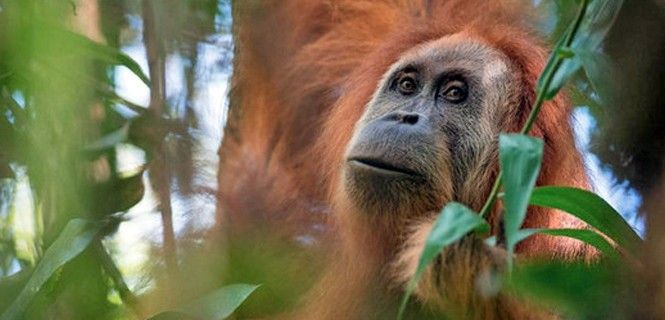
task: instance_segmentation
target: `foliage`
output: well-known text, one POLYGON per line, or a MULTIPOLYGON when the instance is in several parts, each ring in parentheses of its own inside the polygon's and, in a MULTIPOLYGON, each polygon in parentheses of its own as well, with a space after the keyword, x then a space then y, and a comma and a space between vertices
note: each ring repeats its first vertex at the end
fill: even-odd
MULTIPOLYGON (((258 286, 234 283, 216 274, 220 269, 204 249, 178 254, 180 243, 176 244, 171 196, 195 193, 193 149, 199 120, 192 108, 199 82, 211 80, 201 75, 200 48, 229 31, 228 1, 206 0, 140 0, 100 1, 102 40, 95 41, 73 29, 82 1, 0 0, 0 319, 61 317, 65 318, 154 319, 227 319, 258 286), (163 295, 128 284, 125 271, 108 240, 128 218, 128 211, 151 195, 157 198, 155 213, 161 218, 163 238, 151 277, 158 285, 176 284, 163 295), (115 74, 128 70, 150 93, 149 105, 132 102, 119 94, 115 74), (183 60, 184 90, 182 96, 167 96, 166 59, 175 57, 183 60), (146 159, 131 169, 120 169, 119 150, 130 147, 144 152, 146 159), (138 43, 147 51, 148 68, 128 55, 123 48, 138 43), (15 204, 19 188, 29 189, 31 211, 15 204), (20 234, 11 226, 20 220, 30 225, 31 234, 20 234), (146 301, 170 300, 161 304, 146 306, 146 301), (137 19, 144 28, 132 28, 137 19), (202 266, 182 271, 199 262, 202 266), (186 253, 196 258, 185 261, 186 253)), ((575 82, 582 103, 598 106, 613 98, 606 72, 609 64, 600 47, 623 1, 586 0, 574 1, 554 1, 557 24, 550 31, 557 43, 537 86, 537 98, 530 116, 519 134, 502 134, 499 140, 501 174, 479 214, 459 203, 449 203, 443 208, 425 244, 415 274, 401 303, 400 318, 411 294, 425 269, 442 250, 464 237, 485 237, 489 224, 483 219, 496 201, 504 201, 508 265, 514 268, 504 278, 505 291, 561 308, 571 317, 586 318, 609 314, 620 276, 642 241, 610 205, 592 192, 556 186, 533 187, 540 168, 543 142, 527 135, 543 101, 553 98, 567 82, 575 82), (605 260, 597 265, 550 263, 513 265, 514 246, 534 233, 568 237, 585 241, 605 253, 605 260), (561 209, 588 223, 594 230, 520 229, 529 205, 561 209)), ((305 279, 282 279, 280 270, 255 259, 228 273, 257 273, 248 267, 263 267, 276 283, 305 279)), ((201 249, 197 243, 188 248, 201 249)))
MULTIPOLYGON (((150 91, 165 87, 165 79, 153 71, 163 69, 167 52, 188 51, 191 64, 187 69, 189 99, 195 96, 196 46, 221 27, 215 19, 226 19, 221 9, 229 3, 208 0, 170 1, 182 11, 197 16, 197 22, 182 28, 158 30, 173 32, 196 32, 196 36, 168 34, 173 40, 167 44, 166 34, 144 31, 144 37, 159 40, 151 46, 163 46, 156 56, 150 56, 148 70, 122 50, 121 33, 133 29, 121 21, 108 22, 116 17, 111 13, 120 10, 119 17, 140 14, 146 22, 171 11, 154 7, 151 0, 103 1, 76 1, 0 0, 0 180, 3 191, 0 201, 0 255, 5 262, 0 267, 0 319, 13 319, 57 317, 75 319, 106 318, 143 318, 148 311, 127 283, 121 267, 109 252, 114 248, 105 240, 116 232, 129 210, 137 205, 152 190, 171 192, 170 179, 177 181, 180 193, 192 189, 187 167, 193 166, 188 156, 179 156, 176 168, 158 166, 154 163, 177 154, 191 155, 193 146, 189 131, 197 128, 191 110, 180 116, 163 91, 154 95, 149 107, 128 101, 118 93, 115 74, 124 67, 150 91), (146 160, 130 169, 121 169, 118 151, 129 145, 146 153, 146 160), (18 221, 28 221, 32 234, 25 236, 5 232, 22 231, 12 226, 18 221), (31 199, 20 202, 14 198, 18 189, 27 185, 31 199), (89 9, 98 6, 105 15, 97 16, 89 9), (35 208, 31 211, 20 212, 27 202, 35 208), (102 30, 88 29, 101 24, 102 30), (99 31, 104 39, 94 33, 99 31)), ((222 319, 228 317, 257 287, 230 284, 174 312, 185 313, 199 318, 222 319)), ((163 221, 170 221, 170 199, 159 198, 163 221)), ((164 234, 173 234, 172 226, 165 226, 164 234)), ((188 295, 195 296, 206 292, 202 289, 188 295)), ((183 27, 188 16, 178 18, 183 27)), ((212 287, 222 285, 213 281, 208 285, 212 287)))
MULTIPOLYGON (((614 250, 622 248, 634 253, 641 240, 614 209, 598 196, 590 192, 573 188, 555 187, 534 188, 543 155, 543 142, 539 139, 527 136, 543 102, 554 98, 566 82, 572 78, 580 68, 584 69, 595 88, 605 87, 598 82, 605 78, 597 61, 604 61, 605 57, 597 50, 615 19, 621 6, 622 1, 582 0, 577 14, 557 43, 536 86, 536 100, 528 119, 519 134, 502 134, 499 139, 500 173, 488 199, 478 215, 466 208, 467 216, 485 217, 498 197, 501 186, 505 189, 502 195, 505 209, 503 216, 505 232, 508 272, 507 279, 513 294, 539 298, 540 301, 558 301, 554 305, 567 307, 571 315, 581 317, 596 315, 610 304, 611 295, 599 296, 591 303, 584 303, 589 295, 595 295, 606 286, 609 270, 616 269, 595 265, 568 265, 557 262, 519 266, 518 272, 513 272, 514 249, 517 243, 534 234, 569 237, 588 243, 605 253, 605 263, 614 263, 622 257, 614 250), (597 230, 547 229, 521 229, 529 204, 564 210, 586 222, 597 230), (597 232, 601 232, 616 244, 616 248, 597 232), (560 285, 571 281, 575 282, 568 286, 560 285), (578 293, 587 291, 587 296, 578 293), (604 272, 596 272, 599 267, 604 272)), ((469 223, 463 222, 456 226, 436 224, 430 234, 420 259, 420 264, 404 296, 398 319, 402 319, 404 307, 426 264, 434 260, 432 248, 440 252, 465 234, 454 234, 452 230, 468 227, 469 223)), ((452 215, 447 205, 441 212, 438 221, 447 215, 452 215)), ((495 246, 497 241, 485 241, 495 246)), ((472 228, 466 228, 467 234, 472 228)))
POLYGON ((224 319, 230 316, 258 286, 246 285, 241 284, 239 285, 232 285, 219 289, 176 311, 169 311, 161 313, 148 319, 150 320, 181 319, 212 319, 210 320, 224 319))
POLYGON ((34 272, 23 289, 14 302, 0 317, 3 320, 7 320, 19 318, 26 310, 30 302, 50 277, 63 265, 81 253, 91 242, 99 230, 99 226, 91 226, 83 220, 76 219, 71 221, 45 253, 42 259, 36 267, 34 272))

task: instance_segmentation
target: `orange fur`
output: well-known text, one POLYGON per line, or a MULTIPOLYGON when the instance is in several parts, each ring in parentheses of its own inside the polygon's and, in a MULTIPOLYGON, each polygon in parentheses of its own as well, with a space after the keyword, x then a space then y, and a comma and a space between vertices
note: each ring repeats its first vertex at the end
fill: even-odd
MULTIPOLYGON (((220 152, 219 195, 220 223, 237 233, 261 223, 270 226, 288 236, 306 232, 314 224, 327 224, 334 235, 327 241, 334 249, 336 260, 309 297, 302 318, 340 319, 378 317, 382 301, 392 303, 401 290, 394 282, 404 281, 413 271, 413 259, 433 221, 434 213, 422 213, 420 222, 402 221, 402 226, 376 224, 355 211, 339 190, 338 179, 345 149, 355 126, 384 72, 407 50, 421 43, 460 32, 491 45, 507 57, 520 80, 518 91, 520 102, 506 115, 504 131, 515 132, 522 126, 535 99, 534 87, 548 57, 545 47, 530 31, 532 23, 522 10, 525 5, 512 1, 451 0, 447 1, 363 0, 276 0, 263 2, 246 1, 235 5, 236 58, 229 120, 220 152)), ((575 147, 569 120, 570 105, 563 96, 545 103, 531 133, 545 140, 545 155, 538 185, 564 185, 588 188, 580 156, 575 147)), ((574 258, 591 254, 579 242, 536 236, 520 244, 517 253, 526 256, 574 258)), ((459 193, 449 197, 479 211, 496 176, 497 167, 478 170, 459 193)), ((476 269, 493 265, 488 252, 468 240, 450 251, 452 261, 465 260, 449 268, 451 278, 466 268, 476 269)), ((585 227, 580 221, 558 211, 530 208, 524 227, 585 227)), ((479 272, 466 273, 460 277, 466 282, 456 292, 446 291, 445 295, 463 309, 482 302, 475 297, 472 278, 479 272)), ((485 310, 476 312, 488 318, 494 309, 497 318, 521 315, 526 311, 502 296, 484 305, 485 310)), ((444 309, 451 304, 442 302, 438 292, 425 282, 419 289, 419 297, 428 304, 444 309)), ((499 231, 500 209, 496 207, 490 218, 494 233, 499 231)))

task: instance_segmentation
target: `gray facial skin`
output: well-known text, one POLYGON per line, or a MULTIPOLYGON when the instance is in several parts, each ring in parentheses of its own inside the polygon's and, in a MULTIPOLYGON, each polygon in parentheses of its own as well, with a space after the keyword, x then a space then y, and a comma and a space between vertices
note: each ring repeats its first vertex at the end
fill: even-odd
POLYGON ((444 201, 455 200, 472 184, 466 182, 479 170, 486 171, 496 157, 496 138, 501 129, 501 120, 511 105, 516 105, 515 77, 511 71, 507 58, 491 47, 462 34, 456 34, 423 44, 408 51, 386 72, 360 120, 356 125, 353 137, 347 149, 343 176, 345 189, 351 200, 363 211, 382 215, 439 210, 444 201))

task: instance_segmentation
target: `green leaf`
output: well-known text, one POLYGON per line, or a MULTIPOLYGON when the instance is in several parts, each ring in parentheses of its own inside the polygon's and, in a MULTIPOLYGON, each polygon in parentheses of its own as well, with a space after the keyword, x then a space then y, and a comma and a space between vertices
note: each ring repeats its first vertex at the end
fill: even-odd
POLYGON ((416 272, 409 283, 401 304, 398 319, 401 319, 409 298, 421 276, 426 268, 445 247, 457 241, 469 233, 473 231, 484 233, 489 231, 489 226, 484 219, 467 207, 459 203, 451 202, 446 205, 436 220, 428 236, 417 266, 416 272))
POLYGON ((560 236, 567 237, 579 240, 593 246, 602 252, 606 256, 612 259, 618 259, 620 256, 615 248, 602 236, 593 230, 583 229, 523 229, 518 232, 518 242, 527 238, 535 234, 542 234, 554 236, 560 236))
POLYGON ((112 65, 124 66, 134 73, 134 74, 148 86, 150 86, 150 81, 148 76, 144 73, 139 64, 130 57, 118 49, 102 44, 96 42, 86 37, 64 29, 52 26, 44 25, 43 27, 46 33, 50 33, 55 37, 59 37, 65 41, 64 45, 80 48, 89 55, 92 59, 96 59, 107 64, 112 65))
POLYGON ((612 64, 608 56, 600 52, 593 52, 580 49, 574 49, 575 57, 583 67, 588 80, 596 94, 597 94, 602 105, 606 105, 614 100, 614 84, 615 78, 612 64))
POLYGON ((174 311, 165 311, 167 312, 162 312, 151 317, 147 319, 150 320, 203 320, 201 319, 191 315, 186 314, 182 312, 174 311))
POLYGON ((225 287, 211 293, 189 305, 184 309, 190 314, 197 315, 202 318, 209 319, 224 319, 231 315, 249 296, 253 292, 259 287, 258 285, 238 284, 233 284, 225 287))
POLYGON ((140 79, 145 84, 150 87, 151 83, 149 77, 144 73, 139 64, 130 57, 121 51, 115 48, 95 42, 79 35, 73 33, 73 36, 79 38, 77 39, 85 44, 84 48, 90 52, 91 57, 98 59, 111 65, 120 65, 126 67, 140 79))
POLYGON ((437 255, 447 246, 453 243, 472 231, 476 231, 482 233, 489 231, 489 226, 486 221, 470 209, 460 203, 450 202, 443 210, 435 222, 433 227, 427 239, 417 267, 415 277, 420 277, 428 264, 432 262, 437 255))
POLYGON ((552 99, 558 92, 563 85, 563 82, 559 81, 562 79, 557 79, 557 81, 554 81, 554 75, 552 80, 548 84, 546 80, 549 76, 551 74, 557 71, 560 66, 561 62, 560 61, 561 57, 557 55, 557 50, 562 47, 563 47, 565 39, 565 34, 558 41, 549 57, 544 69, 541 74, 536 85, 536 92, 542 92, 546 100, 552 99))
POLYGON ((537 179, 540 170, 543 151, 543 144, 542 140, 523 135, 511 134, 501 134, 499 141, 500 165, 503 172, 502 177, 502 181, 504 188, 504 204, 505 210, 504 217, 505 237, 506 237, 509 265, 511 264, 512 255, 514 247, 518 241, 518 232, 526 216, 528 202, 537 179))
POLYGON ((565 84, 573 75, 579 71, 582 66, 581 62, 577 59, 569 59, 574 57, 574 52, 571 48, 559 47, 554 53, 560 57, 554 57, 555 61, 552 62, 556 64, 556 60, 563 59, 554 67, 552 67, 554 74, 548 87, 540 89, 546 94, 544 96, 546 100, 553 99, 565 84))
POLYGON ((529 202, 530 204, 543 207, 558 209, 570 213, 604 234, 621 246, 625 248, 632 253, 636 253, 637 248, 641 242, 641 239, 615 209, 599 196, 591 192, 585 190, 569 187, 548 186, 536 188, 533 193, 529 202))
POLYGON ((151 320, 178 319, 209 319, 213 320, 218 319, 224 319, 230 316, 249 296, 253 292, 259 287, 258 285, 238 284, 234 284, 219 289, 177 310, 164 312, 149 318, 151 320))
POLYGON ((581 319, 606 319, 615 310, 612 310, 614 294, 618 293, 617 281, 619 277, 612 273, 612 265, 596 264, 551 262, 552 263, 535 263, 517 266, 505 279, 504 283, 509 292, 524 297, 528 298, 537 303, 546 305, 562 313, 564 319, 574 318, 581 319))
POLYGON ((31 276, 26 285, 8 309, 0 316, 0 320, 8 320, 19 319, 23 314, 32 300, 47 280, 61 267, 84 251, 98 232, 101 226, 93 224, 87 221, 80 219, 73 219, 68 223, 64 229, 53 243, 46 251, 43 257, 37 265, 34 272, 31 276))
POLYGON ((581 49, 589 51, 595 51, 600 45, 614 23, 623 4, 623 0, 592 0, 588 5, 586 13, 572 42, 571 47, 574 49, 581 49))
POLYGON ((537 91, 543 93, 546 100, 552 99, 560 90, 563 86, 582 66, 582 60, 572 58, 571 53, 577 55, 580 51, 585 52, 595 52, 599 47, 615 20, 619 12, 623 2, 622 0, 614 0, 610 1, 600 0, 593 0, 591 1, 583 1, 581 6, 587 6, 582 9, 583 16, 578 16, 568 29, 558 41, 538 82, 537 91), (545 81, 551 73, 554 73, 548 85, 545 81))

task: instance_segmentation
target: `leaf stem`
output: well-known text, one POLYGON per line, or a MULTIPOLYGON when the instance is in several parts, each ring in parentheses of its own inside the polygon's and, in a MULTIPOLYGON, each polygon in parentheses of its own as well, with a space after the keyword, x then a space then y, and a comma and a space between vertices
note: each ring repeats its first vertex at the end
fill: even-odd
MULTIPOLYGON (((554 57, 554 67, 550 69, 542 75, 543 79, 543 85, 537 93, 536 99, 527 119, 520 132, 522 134, 528 134, 530 131, 536 119, 545 100, 545 93, 552 81, 556 72, 563 61, 567 57, 562 57, 556 52, 560 48, 555 48, 554 57)), ((589 0, 583 0, 579 10, 576 16, 570 31, 566 36, 563 47, 569 47, 572 43, 585 15, 589 0)), ((501 179, 503 175, 502 171, 499 172, 488 197, 480 212, 480 216, 485 218, 495 202, 501 186, 501 179)))

